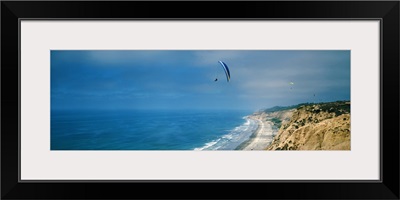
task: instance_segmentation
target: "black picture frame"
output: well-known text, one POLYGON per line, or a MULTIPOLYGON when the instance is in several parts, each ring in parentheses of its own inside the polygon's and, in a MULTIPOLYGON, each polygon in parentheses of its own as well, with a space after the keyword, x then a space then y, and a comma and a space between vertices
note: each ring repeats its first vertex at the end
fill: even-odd
POLYGON ((400 1, 238 1, 1 1, 1 137, 1 199, 183 199, 320 199, 399 199, 399 13, 400 1), (164 19, 164 18, 181 20, 246 19, 334 19, 338 20, 357 19, 379 19, 381 23, 381 120, 381 181, 338 182, 310 181, 169 181, 117 182, 19 182, 19 144, 20 88, 19 67, 19 19, 164 19))

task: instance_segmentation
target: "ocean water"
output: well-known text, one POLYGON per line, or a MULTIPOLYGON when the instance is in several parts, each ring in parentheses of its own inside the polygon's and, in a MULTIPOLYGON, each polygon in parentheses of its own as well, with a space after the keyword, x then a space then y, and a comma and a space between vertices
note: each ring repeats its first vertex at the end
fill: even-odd
POLYGON ((200 110, 194 111, 150 110, 106 111, 68 111, 51 111, 51 150, 233 150, 244 141, 246 141, 257 128, 257 122, 246 117, 252 112, 244 111, 218 111, 214 110, 206 111, 200 110))

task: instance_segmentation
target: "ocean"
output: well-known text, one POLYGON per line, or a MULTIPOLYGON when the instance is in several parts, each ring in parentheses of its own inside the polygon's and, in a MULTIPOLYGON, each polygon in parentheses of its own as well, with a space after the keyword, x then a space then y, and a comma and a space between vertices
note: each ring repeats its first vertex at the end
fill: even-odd
POLYGON ((243 142, 247 140, 256 129, 258 125, 256 121, 247 118, 247 116, 253 113, 248 111, 226 110, 195 110, 191 111, 185 110, 146 110, 104 111, 96 110, 74 111, 70 110, 66 111, 57 111, 51 110, 51 150, 233 150, 243 142))

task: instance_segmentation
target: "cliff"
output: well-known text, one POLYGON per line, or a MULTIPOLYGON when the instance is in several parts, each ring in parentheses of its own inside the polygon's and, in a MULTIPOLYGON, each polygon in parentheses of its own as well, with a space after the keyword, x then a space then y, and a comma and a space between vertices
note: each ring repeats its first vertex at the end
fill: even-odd
POLYGON ((274 110, 269 116, 276 116, 271 119, 275 124, 279 126, 279 130, 266 150, 350 150, 350 102, 339 101, 335 102, 312 104, 302 104, 294 109, 290 108, 291 113, 284 110, 274 110), (279 115, 284 113, 285 117, 279 115), (288 112, 292 115, 288 116, 288 112))

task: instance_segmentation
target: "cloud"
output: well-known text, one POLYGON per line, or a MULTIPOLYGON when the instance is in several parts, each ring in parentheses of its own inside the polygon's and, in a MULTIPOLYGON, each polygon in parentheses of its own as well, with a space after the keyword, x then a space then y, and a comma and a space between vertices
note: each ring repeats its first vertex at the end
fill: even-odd
POLYGON ((136 51, 78 51, 52 52, 52 69, 51 74, 52 98, 65 99, 82 98, 99 102, 104 98, 121 102, 121 106, 135 104, 125 103, 119 100, 142 100, 140 105, 154 106, 166 104, 162 101, 173 101, 174 105, 188 105, 192 102, 199 107, 214 107, 221 102, 230 102, 225 106, 254 107, 272 104, 299 103, 303 101, 309 101, 313 94, 317 94, 329 100, 344 98, 350 98, 350 51, 300 51, 240 50, 201 50, 197 51, 173 50, 148 50, 136 51), (217 60, 222 60, 230 67, 231 77, 230 83, 226 81, 224 72, 217 60), (288 83, 294 81, 294 86, 288 83), (213 81, 218 77, 218 82, 213 81))

